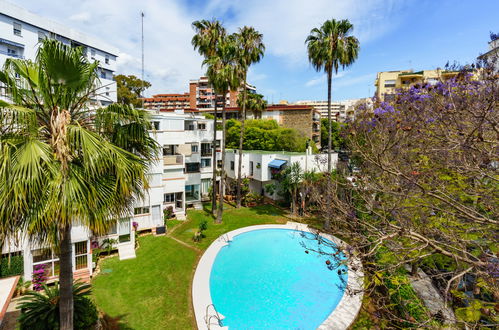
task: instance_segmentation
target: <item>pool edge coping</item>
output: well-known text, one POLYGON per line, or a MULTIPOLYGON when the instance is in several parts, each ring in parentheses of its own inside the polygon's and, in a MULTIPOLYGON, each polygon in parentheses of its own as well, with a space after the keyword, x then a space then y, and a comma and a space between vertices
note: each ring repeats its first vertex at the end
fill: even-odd
MULTIPOLYGON (((201 257, 196 268, 192 285, 192 302, 197 326, 199 330, 207 330, 208 328, 205 319, 207 307, 213 304, 211 299, 210 284, 210 279, 211 271, 216 257, 221 249, 228 244, 227 241, 240 234, 256 230, 265 229, 285 229, 298 230, 315 234, 318 233, 305 224, 289 221, 285 224, 257 225, 243 227, 229 232, 218 237, 208 248, 201 257)), ((361 289, 363 284, 362 280, 363 274, 362 265, 359 259, 349 253, 348 258, 348 275, 347 288, 359 292, 352 295, 345 292, 336 307, 317 329, 324 330, 328 329, 335 330, 347 329, 355 320, 360 310, 362 303, 363 293, 361 289), (352 270, 355 267, 356 271, 352 270)), ((321 236, 331 241, 339 246, 345 247, 347 244, 333 235, 320 233, 321 236)), ((229 329, 227 326, 222 327, 212 323, 209 329, 229 329)), ((222 318, 224 317, 219 313, 222 318)))

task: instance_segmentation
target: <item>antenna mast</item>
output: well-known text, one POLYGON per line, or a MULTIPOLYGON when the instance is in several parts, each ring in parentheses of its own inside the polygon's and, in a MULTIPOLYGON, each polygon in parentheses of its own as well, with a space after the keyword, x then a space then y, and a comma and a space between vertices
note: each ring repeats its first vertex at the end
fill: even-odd
POLYGON ((143 101, 144 94, 143 96, 144 90, 144 13, 142 10, 141 15, 141 78, 142 82, 141 83, 142 87, 141 89, 142 105, 142 109, 144 105, 144 99, 143 101))

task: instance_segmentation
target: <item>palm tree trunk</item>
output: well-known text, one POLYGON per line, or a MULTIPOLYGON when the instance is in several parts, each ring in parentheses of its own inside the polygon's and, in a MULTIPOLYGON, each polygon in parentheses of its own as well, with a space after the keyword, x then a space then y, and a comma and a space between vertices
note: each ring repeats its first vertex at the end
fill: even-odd
POLYGON ((73 293, 73 275, 72 254, 71 231, 71 225, 67 224, 62 230, 62 235, 60 243, 60 252, 59 256, 60 270, 59 278, 60 286, 60 305, 59 309, 60 321, 60 330, 73 330, 73 316, 74 312, 73 293))
POLYGON ((328 135, 328 173, 331 173, 332 169, 331 159, 332 139, 332 127, 331 106, 331 96, 332 74, 332 70, 328 70, 327 76, 328 82, 328 135))
POLYGON ((246 87, 246 75, 244 75, 243 92, 242 116, 239 142, 238 170, 237 184, 236 203, 236 207, 239 208, 241 207, 242 199, 241 193, 242 177, 242 156, 245 121, 246 119, 246 98, 247 94, 246 87))
POLYGON ((214 120, 214 131, 212 147, 212 153, 213 151, 212 160, 212 166, 213 170, 212 179, 212 194, 211 198, 212 204, 212 214, 215 215, 216 205, 216 200, 217 194, 216 189, 217 165, 216 152, 217 154, 216 147, 216 143, 217 121, 217 95, 215 92, 214 120))
POLYGON ((222 133, 221 150, 222 154, 220 182, 220 186, 219 201, 216 223, 222 223, 223 210, 224 196, 224 192, 225 160, 225 141, 226 129, 225 125, 226 117, 226 103, 225 99, 227 92, 224 92, 223 97, 222 120, 222 133))

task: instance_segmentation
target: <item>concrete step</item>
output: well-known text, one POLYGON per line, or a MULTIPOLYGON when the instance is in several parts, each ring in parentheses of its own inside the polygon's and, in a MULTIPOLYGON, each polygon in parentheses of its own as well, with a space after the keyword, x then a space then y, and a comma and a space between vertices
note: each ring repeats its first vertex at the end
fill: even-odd
POLYGON ((134 245, 131 243, 127 244, 121 244, 118 246, 119 258, 120 260, 124 260, 129 259, 136 258, 135 249, 134 245))

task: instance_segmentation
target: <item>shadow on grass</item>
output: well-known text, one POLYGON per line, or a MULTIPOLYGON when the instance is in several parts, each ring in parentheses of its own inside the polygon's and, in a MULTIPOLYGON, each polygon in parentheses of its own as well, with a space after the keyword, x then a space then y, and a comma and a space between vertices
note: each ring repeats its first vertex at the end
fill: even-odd
POLYGON ((120 315, 113 317, 109 315, 106 313, 102 313, 100 319, 100 321, 101 329, 108 330, 134 330, 134 329, 125 323, 124 319, 126 315, 127 314, 120 315))
POLYGON ((279 216, 283 216, 285 215, 285 211, 270 204, 263 204, 265 205, 260 205, 252 207, 250 208, 255 211, 256 214, 260 215, 279 216))

